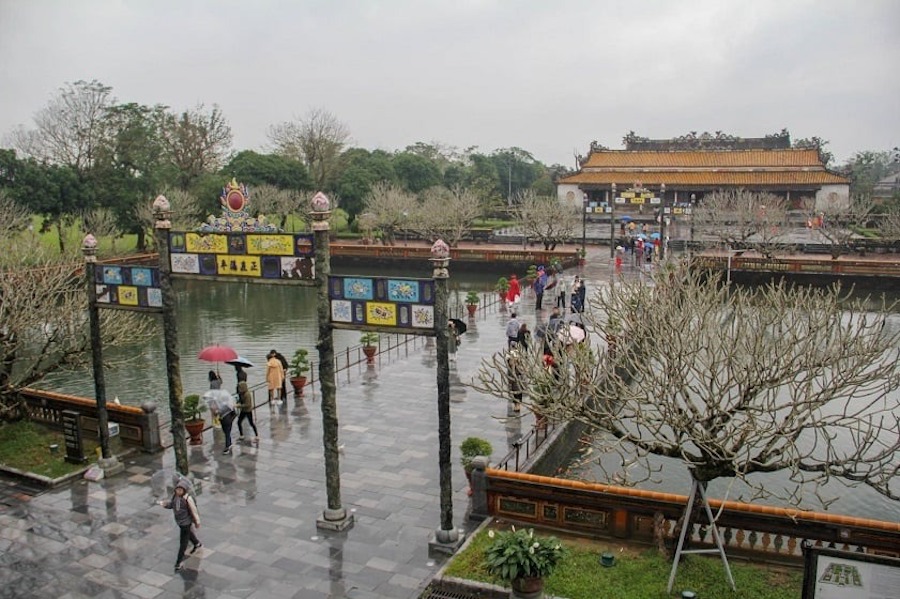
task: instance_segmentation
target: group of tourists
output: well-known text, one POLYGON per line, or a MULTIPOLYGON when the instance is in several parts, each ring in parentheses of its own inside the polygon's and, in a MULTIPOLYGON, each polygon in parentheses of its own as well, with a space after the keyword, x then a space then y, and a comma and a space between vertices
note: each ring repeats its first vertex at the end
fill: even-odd
MULTIPOLYGON (((534 280, 530 286, 535 296, 535 311, 543 311, 543 299, 546 292, 553 291, 555 296, 555 304, 557 308, 566 309, 568 301, 572 313, 580 313, 584 311, 586 290, 583 280, 576 274, 571 280, 564 276, 561 270, 553 269, 548 273, 542 264, 537 269, 534 280)), ((516 308, 520 301, 522 292, 520 283, 515 273, 512 273, 505 299, 510 306, 516 308)), ((515 336, 506 331, 508 337, 515 336)))

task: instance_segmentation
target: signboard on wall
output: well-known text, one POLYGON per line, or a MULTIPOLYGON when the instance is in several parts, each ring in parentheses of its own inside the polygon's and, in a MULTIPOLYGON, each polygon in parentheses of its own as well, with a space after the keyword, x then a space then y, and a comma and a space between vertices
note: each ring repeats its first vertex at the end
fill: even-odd
POLYGON ((94 273, 98 307, 116 307, 134 309, 158 310, 162 308, 162 295, 159 286, 159 269, 155 267, 124 265, 113 265, 97 264, 94 273))
POLYGON ((231 277, 246 279, 276 279, 313 281, 315 276, 314 242, 312 234, 302 233, 287 234, 279 233, 223 232, 218 233, 194 232, 169 232, 170 263, 173 275, 231 277))
POLYGON ((804 548, 805 556, 804 578, 802 599, 891 599, 897 597, 897 591, 900 586, 900 558, 817 547, 804 548))
POLYGON ((352 328, 356 326, 368 326, 404 329, 410 332, 434 330, 434 315, 435 288, 433 279, 407 279, 349 276, 330 276, 329 280, 330 322, 337 327, 352 328))

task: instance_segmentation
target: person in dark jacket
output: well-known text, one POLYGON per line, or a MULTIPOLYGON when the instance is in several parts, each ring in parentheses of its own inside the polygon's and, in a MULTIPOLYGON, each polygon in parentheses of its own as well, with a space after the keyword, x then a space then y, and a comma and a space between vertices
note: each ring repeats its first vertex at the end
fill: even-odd
POLYGON ((180 529, 180 536, 179 549, 174 569, 178 571, 182 570, 188 541, 193 544, 191 554, 195 553, 203 545, 194 532, 193 527, 200 528, 200 516, 195 502, 190 493, 190 483, 182 477, 176 484, 173 496, 169 501, 163 500, 158 503, 166 509, 172 509, 175 520, 180 529))

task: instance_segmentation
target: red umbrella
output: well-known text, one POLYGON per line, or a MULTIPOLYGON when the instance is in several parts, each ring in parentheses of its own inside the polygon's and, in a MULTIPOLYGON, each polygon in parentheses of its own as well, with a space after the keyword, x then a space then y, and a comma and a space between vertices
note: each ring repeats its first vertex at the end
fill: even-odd
POLYGON ((198 355, 198 359, 210 362, 223 362, 236 359, 239 357, 237 352, 232 347, 221 345, 212 345, 201 350, 198 355))

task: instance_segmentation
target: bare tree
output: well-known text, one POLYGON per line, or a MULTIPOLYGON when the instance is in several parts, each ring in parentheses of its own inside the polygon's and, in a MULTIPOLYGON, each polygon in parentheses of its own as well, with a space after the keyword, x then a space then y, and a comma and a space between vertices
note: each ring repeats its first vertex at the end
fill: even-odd
POLYGON ((308 169, 318 190, 325 190, 336 173, 342 151, 350 139, 349 129, 335 115, 321 108, 313 108, 303 118, 271 126, 268 135, 278 154, 304 162, 308 169))
MULTIPOLYGON (((0 419, 22 416, 18 392, 24 387, 36 385, 52 372, 83 368, 91 362, 91 342, 86 314, 87 296, 83 277, 73 276, 83 265, 83 260, 66 260, 51 255, 26 233, 13 238, 3 236, 0 240, 0 350, 0 419)), ((115 310, 101 310, 101 323, 104 348, 139 342, 147 336, 153 320, 137 313, 115 310)))
POLYGON ((421 201, 410 218, 410 228, 414 229, 423 237, 432 241, 442 238, 451 247, 457 246, 459 241, 470 231, 474 222, 482 213, 482 201, 472 190, 456 185, 452 190, 442 187, 429 188, 422 193, 421 201))
POLYGON ((284 190, 268 184, 262 184, 252 188, 250 191, 253 202, 259 214, 264 214, 268 216, 270 221, 279 223, 279 228, 284 229, 289 215, 298 212, 300 207, 301 197, 295 190, 284 190))
POLYGON ((743 188, 734 190, 719 190, 705 196, 700 205, 694 207, 692 217, 695 229, 701 239, 714 239, 717 243, 733 249, 745 247, 750 243, 763 254, 769 256, 787 248, 783 235, 787 227, 788 219, 788 207, 785 199, 770 193, 751 191, 743 188))
POLYGON ((394 245, 396 232, 400 228, 407 225, 409 217, 415 214, 418 208, 418 204, 415 197, 400 187, 386 182, 380 182, 373 185, 365 201, 365 211, 373 215, 376 225, 383 235, 382 240, 385 245, 394 245))
MULTIPOLYGON (((808 289, 778 285, 736 290, 675 264, 655 278, 652 293, 637 279, 602 288, 591 297, 584 321, 594 348, 557 342, 553 351, 558 368, 548 370, 538 356, 532 356, 521 384, 529 390, 528 405, 551 418, 581 420, 607 436, 601 450, 617 457, 616 471, 606 470, 610 480, 623 484, 653 475, 652 456, 671 457, 684 463, 695 481, 704 484, 721 477, 741 479, 759 497, 779 497, 798 506, 810 490, 818 495, 822 484, 834 478, 851 485, 865 484, 889 498, 900 499, 900 349, 900 328, 888 307, 873 312, 861 301, 851 301, 835 289, 808 289), (779 471, 787 473, 793 486, 780 491, 754 475, 779 471)), ((499 353, 484 362, 473 386, 498 397, 509 398, 505 353, 499 353)))
POLYGON ((179 183, 180 189, 187 189, 194 180, 202 174, 213 172, 221 168, 231 149, 232 131, 219 107, 215 105, 209 111, 201 104, 194 109, 185 111, 178 115, 172 113, 165 116, 162 137, 169 159, 178 170, 179 183))
POLYGON ((858 197, 852 198, 849 204, 837 195, 833 194, 822 203, 817 204, 811 200, 804 203, 804 211, 818 241, 829 246, 832 258, 836 259, 853 250, 853 240, 860 237, 854 228, 864 228, 871 214, 871 203, 868 198, 858 197))
POLYGON ((548 250, 555 249, 556 245, 564 242, 571 238, 581 221, 581 214, 579 210, 570 206, 561 205, 556 197, 548 196, 539 196, 530 190, 525 190, 519 193, 511 212, 526 237, 538 240, 548 250))
POLYGON ((71 166, 81 177, 93 166, 100 147, 107 142, 108 133, 104 120, 109 108, 115 104, 111 88, 95 80, 88 82, 80 80, 60 88, 58 95, 36 113, 34 117, 36 128, 32 130, 19 129, 13 132, 11 141, 22 154, 53 164, 71 166))
POLYGON ((879 224, 879 230, 882 237, 887 240, 896 241, 900 240, 900 207, 895 206, 882 215, 879 224))
POLYGON ((90 210, 86 210, 82 215, 82 231, 84 234, 91 233, 98 239, 107 238, 111 239, 112 251, 115 254, 116 239, 121 236, 122 232, 118 225, 118 221, 112 211, 106 208, 95 208, 90 210))
POLYGON ((3 219, 0 219, 0 238, 9 239, 27 229, 31 224, 31 216, 27 209, 17 202, 7 194, 5 190, 0 189, 0 215, 4 215, 3 219))

